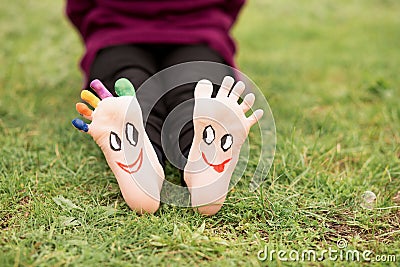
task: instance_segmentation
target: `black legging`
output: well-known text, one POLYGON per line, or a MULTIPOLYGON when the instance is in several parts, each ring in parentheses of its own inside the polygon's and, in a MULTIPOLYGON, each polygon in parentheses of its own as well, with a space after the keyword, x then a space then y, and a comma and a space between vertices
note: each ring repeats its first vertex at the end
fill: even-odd
MULTIPOLYGON (((192 122, 193 112, 193 102, 195 82, 188 83, 178 86, 167 92, 168 82, 157 83, 150 80, 145 83, 147 79, 162 70, 180 63, 198 61, 208 61, 220 63, 225 63, 220 55, 205 45, 174 45, 168 44, 164 45, 141 44, 137 45, 128 45, 114 46, 103 49, 98 53, 90 69, 89 81, 100 79, 115 96, 114 85, 115 81, 123 77, 129 79, 136 89, 143 85, 137 92, 137 98, 142 110, 146 132, 155 149, 161 164, 165 167, 165 157, 173 161, 178 168, 183 169, 193 138, 194 131, 192 122), (179 120, 168 120, 171 124, 163 129, 163 125, 169 114, 181 103, 186 103, 179 107, 179 120), (162 131, 167 141, 162 144, 161 139, 162 131)), ((225 75, 232 75, 231 70, 227 68, 219 73, 212 73, 213 81, 221 81, 225 75)), ((209 70, 200 70, 199 79, 209 77, 205 75, 210 75, 209 70)), ((186 69, 176 75, 180 76, 191 75, 191 70, 186 69)), ((218 87, 214 84, 214 97, 218 87)), ((175 77, 168 77, 168 81, 173 81, 175 77)))

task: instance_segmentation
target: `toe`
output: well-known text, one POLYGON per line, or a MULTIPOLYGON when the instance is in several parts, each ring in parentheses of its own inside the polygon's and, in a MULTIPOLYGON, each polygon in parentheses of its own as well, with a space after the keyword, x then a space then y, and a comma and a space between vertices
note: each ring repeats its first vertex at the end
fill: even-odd
POLYGON ((81 90, 81 98, 89 104, 94 108, 96 108, 98 105, 100 101, 101 100, 94 95, 94 94, 87 90, 83 90, 82 92, 81 90))
POLYGON ((211 97, 213 90, 213 86, 210 80, 202 79, 196 85, 194 94, 196 99, 199 98, 211 98, 211 97))
POLYGON ((96 79, 90 83, 90 87, 95 91, 98 96, 102 99, 109 97, 112 97, 112 95, 103 84, 100 80, 96 79))
POLYGON ((73 120, 72 123, 74 126, 76 128, 81 131, 88 132, 89 130, 89 125, 84 122, 81 120, 77 118, 73 120))
POLYGON ((76 109, 78 112, 80 114, 85 118, 89 120, 92 120, 92 115, 93 111, 87 107, 87 105, 83 103, 77 103, 76 105, 76 109))
POLYGON ((264 113, 262 109, 259 109, 255 111, 248 119, 250 127, 259 121, 263 115, 263 113, 264 113))
POLYGON ((234 79, 233 78, 229 76, 225 76, 223 80, 219 90, 217 94, 216 98, 224 98, 228 97, 228 95, 234 83, 234 79))
POLYGON ((247 94, 244 98, 243 101, 240 105, 240 106, 245 114, 248 110, 250 110, 253 105, 255 101, 255 95, 253 93, 249 93, 251 94, 247 94))
POLYGON ((130 81, 128 79, 124 78, 119 78, 115 83, 115 90, 118 96, 135 96, 135 91, 134 87, 130 81))
POLYGON ((229 98, 236 102, 237 102, 239 98, 245 89, 245 84, 241 81, 240 81, 236 83, 236 84, 233 88, 229 95, 229 98))

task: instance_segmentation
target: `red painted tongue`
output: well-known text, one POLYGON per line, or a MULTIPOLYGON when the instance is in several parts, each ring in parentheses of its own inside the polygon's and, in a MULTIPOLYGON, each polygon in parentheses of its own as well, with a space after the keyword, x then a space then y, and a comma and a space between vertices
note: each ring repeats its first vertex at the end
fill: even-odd
POLYGON ((224 165, 226 164, 218 164, 220 165, 215 165, 213 166, 214 170, 220 173, 224 171, 224 165))

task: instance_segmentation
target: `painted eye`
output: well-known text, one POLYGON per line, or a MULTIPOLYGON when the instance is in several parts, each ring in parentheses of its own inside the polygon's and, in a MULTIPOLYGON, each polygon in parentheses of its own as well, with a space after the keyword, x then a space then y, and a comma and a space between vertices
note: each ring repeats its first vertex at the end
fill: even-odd
POLYGON ((120 151, 121 149, 121 140, 116 133, 112 132, 110 132, 110 135, 109 140, 111 149, 115 151, 120 151))
POLYGON ((203 138, 204 142, 208 144, 209 145, 214 141, 215 137, 215 132, 211 125, 210 125, 206 127, 203 132, 203 138))
POLYGON ((139 134, 137 130, 133 124, 129 123, 127 123, 126 126, 126 137, 128 141, 131 145, 136 146, 138 141, 138 136, 139 134))
POLYGON ((225 134, 221 139, 221 147, 224 152, 225 152, 232 146, 233 142, 233 138, 231 134, 225 134))

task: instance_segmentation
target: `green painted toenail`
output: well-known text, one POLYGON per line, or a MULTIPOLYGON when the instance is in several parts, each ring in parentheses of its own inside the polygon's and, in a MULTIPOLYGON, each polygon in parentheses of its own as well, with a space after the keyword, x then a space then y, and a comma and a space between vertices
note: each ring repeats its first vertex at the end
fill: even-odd
POLYGON ((125 78, 120 78, 122 79, 118 79, 115 84, 115 90, 118 96, 135 96, 135 91, 134 87, 129 80, 125 78))

